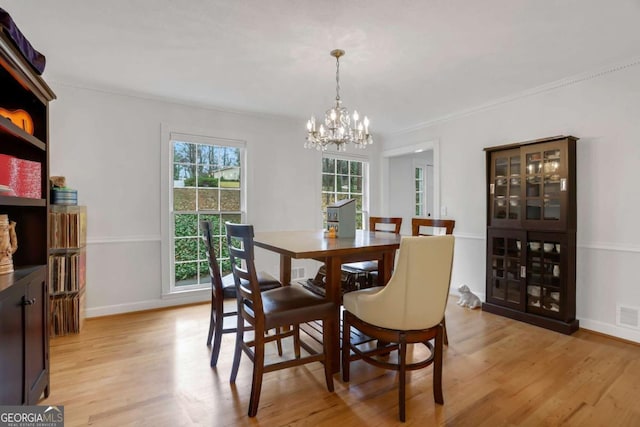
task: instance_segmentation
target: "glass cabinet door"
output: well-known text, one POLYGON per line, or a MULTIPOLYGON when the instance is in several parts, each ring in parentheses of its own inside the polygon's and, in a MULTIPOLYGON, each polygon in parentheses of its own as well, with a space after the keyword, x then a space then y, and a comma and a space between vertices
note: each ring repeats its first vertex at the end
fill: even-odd
POLYGON ((524 195, 524 219, 529 225, 555 229, 565 227, 566 215, 564 211, 566 205, 567 183, 566 150, 565 145, 558 143, 548 143, 546 144, 537 144, 523 149, 523 156, 526 185, 524 195))
POLYGON ((490 188, 491 220, 491 224, 495 225, 505 221, 520 220, 522 211, 520 198, 522 191, 521 187, 522 183, 521 170, 521 157, 519 149, 508 150, 492 153, 490 188))
POLYGON ((534 234, 529 237, 527 242, 526 263, 526 299, 527 311, 552 317, 561 317, 564 302, 563 291, 563 264, 561 260, 562 249, 565 245, 562 238, 552 234, 548 235, 534 234))
POLYGON ((522 280, 524 244, 524 233, 501 230, 490 230, 489 237, 488 275, 487 279, 489 283, 487 295, 488 301, 524 310, 524 296, 522 280))

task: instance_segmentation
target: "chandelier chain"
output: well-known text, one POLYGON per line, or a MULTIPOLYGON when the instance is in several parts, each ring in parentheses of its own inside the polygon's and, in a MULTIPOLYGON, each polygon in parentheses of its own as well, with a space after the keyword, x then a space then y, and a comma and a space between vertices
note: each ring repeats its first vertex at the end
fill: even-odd
POLYGON ((340 92, 339 73, 339 56, 337 56, 336 59, 336 101, 340 101, 340 92))

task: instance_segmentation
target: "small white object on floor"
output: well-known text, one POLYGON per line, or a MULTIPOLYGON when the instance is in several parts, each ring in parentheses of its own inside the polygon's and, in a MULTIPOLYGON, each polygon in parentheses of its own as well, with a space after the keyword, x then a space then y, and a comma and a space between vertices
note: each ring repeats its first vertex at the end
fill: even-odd
POLYGON ((459 306, 466 307, 473 309, 481 307, 481 302, 478 296, 477 296, 470 291, 469 287, 465 285, 461 285, 458 289, 460 296, 458 303, 459 306))

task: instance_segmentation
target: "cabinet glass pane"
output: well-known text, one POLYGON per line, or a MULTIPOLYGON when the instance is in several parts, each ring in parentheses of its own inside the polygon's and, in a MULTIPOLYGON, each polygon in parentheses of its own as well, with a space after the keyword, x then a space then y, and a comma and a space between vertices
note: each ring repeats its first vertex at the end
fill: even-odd
POLYGON ((559 220, 560 218, 561 204, 561 200, 556 198, 549 198, 544 200, 544 220, 559 220))
POLYGON ((522 205, 520 199, 522 181, 521 176, 521 165, 520 154, 513 154, 494 158, 493 196, 493 217, 497 219, 511 219, 518 220, 521 216, 522 205))
POLYGON ((492 298, 510 302, 516 304, 520 304, 521 292, 520 265, 521 249, 521 242, 515 238, 493 237, 491 243, 492 252, 491 255, 492 283, 490 292, 492 298))
POLYGON ((548 239, 546 240, 530 240, 527 244, 529 249, 527 259, 527 305, 532 311, 550 314, 559 313, 562 299, 561 286, 561 244, 557 241, 548 239))
POLYGON ((542 201, 539 199, 531 199, 527 198, 526 205, 526 219, 533 220, 540 220, 542 217, 542 201))

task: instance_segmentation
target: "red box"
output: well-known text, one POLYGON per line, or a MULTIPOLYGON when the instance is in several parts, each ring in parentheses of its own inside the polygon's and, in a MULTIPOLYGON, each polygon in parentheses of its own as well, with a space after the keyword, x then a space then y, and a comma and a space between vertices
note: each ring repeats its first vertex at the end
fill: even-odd
POLYGON ((29 198, 42 198, 42 191, 41 164, 37 162, 17 158, 4 154, 0 154, 0 195, 24 197, 29 198))
POLYGON ((16 188, 17 190, 18 165, 18 161, 15 157, 3 154, 0 154, 0 195, 13 196, 17 195, 16 188))

